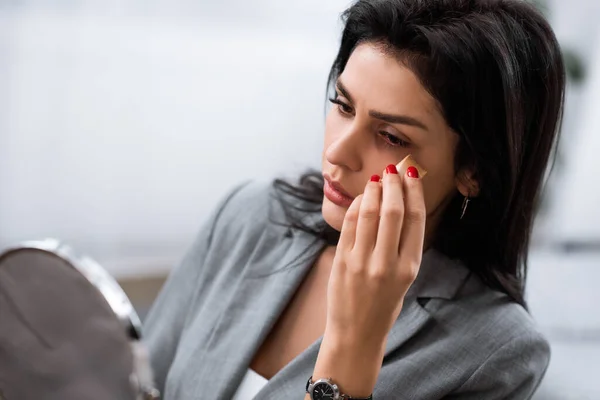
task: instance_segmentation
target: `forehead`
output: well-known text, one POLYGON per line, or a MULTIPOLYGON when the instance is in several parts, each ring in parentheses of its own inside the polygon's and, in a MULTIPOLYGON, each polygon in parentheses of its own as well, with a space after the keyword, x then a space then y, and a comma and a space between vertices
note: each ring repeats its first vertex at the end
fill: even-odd
POLYGON ((367 107, 384 112, 410 112, 414 115, 433 117, 439 114, 435 100, 422 85, 416 75, 393 55, 387 53, 381 47, 371 43, 361 43, 352 53, 339 79, 350 92, 355 102, 359 103, 364 102, 367 107))

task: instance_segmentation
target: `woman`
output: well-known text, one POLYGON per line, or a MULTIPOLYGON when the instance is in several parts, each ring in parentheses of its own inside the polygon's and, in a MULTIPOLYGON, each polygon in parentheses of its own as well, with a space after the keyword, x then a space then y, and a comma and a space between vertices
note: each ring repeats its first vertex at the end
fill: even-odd
POLYGON ((157 379, 166 399, 250 399, 336 399, 336 391, 351 398, 404 399, 529 399, 539 384, 549 363, 549 346, 526 311, 524 295, 527 253, 536 204, 556 141, 562 115, 565 78, 560 50, 550 26, 529 4, 516 0, 366 0, 355 3, 344 14, 345 26, 339 50, 329 77, 333 106, 327 117, 321 172, 304 174, 296 185, 277 179, 273 184, 245 183, 229 193, 201 231, 189 254, 169 278, 147 319, 146 334, 157 379), (395 164, 410 154, 414 163, 395 164))

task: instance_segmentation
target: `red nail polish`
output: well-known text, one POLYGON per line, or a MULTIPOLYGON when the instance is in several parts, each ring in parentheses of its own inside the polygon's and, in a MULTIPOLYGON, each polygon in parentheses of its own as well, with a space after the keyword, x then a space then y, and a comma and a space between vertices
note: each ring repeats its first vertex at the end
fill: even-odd
POLYGON ((381 178, 380 177, 379 175, 372 175, 370 179, 371 182, 379 182, 381 178))
POLYGON ((418 178, 419 176, 418 169, 413 166, 411 166, 407 168, 407 176, 411 178, 418 178))
POLYGON ((386 167, 386 172, 389 174, 398 174, 398 172, 396 166, 393 164, 391 164, 386 167))

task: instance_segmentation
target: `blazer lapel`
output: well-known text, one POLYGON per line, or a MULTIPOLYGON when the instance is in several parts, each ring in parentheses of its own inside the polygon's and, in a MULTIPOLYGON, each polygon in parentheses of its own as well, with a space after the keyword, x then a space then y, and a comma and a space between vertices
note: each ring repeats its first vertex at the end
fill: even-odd
POLYGON ((322 245, 320 241, 305 233, 297 232, 284 239, 285 231, 278 229, 270 229, 263 232, 256 249, 261 249, 252 254, 243 270, 243 275, 227 305, 222 312, 206 345, 206 352, 202 360, 202 373, 194 374, 202 380, 197 387, 211 387, 211 399, 231 399, 240 383, 253 357, 310 269, 322 245), (271 247, 274 242, 276 250, 271 247))
POLYGON ((423 328, 432 317, 428 308, 429 303, 421 301, 436 298, 450 300, 456 295, 469 273, 468 269, 460 264, 450 260, 435 250, 430 249, 423 256, 419 273, 417 278, 407 293, 401 313, 389 333, 384 358, 388 356, 423 328))

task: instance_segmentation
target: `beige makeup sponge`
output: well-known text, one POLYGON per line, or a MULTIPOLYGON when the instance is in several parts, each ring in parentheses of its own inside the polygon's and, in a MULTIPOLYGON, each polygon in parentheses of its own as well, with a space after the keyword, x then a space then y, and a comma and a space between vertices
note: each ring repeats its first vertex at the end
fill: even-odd
POLYGON ((419 178, 423 178, 427 173, 427 171, 417 163, 411 155, 409 154, 399 163, 397 165, 397 169, 399 174, 405 174, 407 169, 411 166, 415 167, 418 171, 419 175, 419 178))

